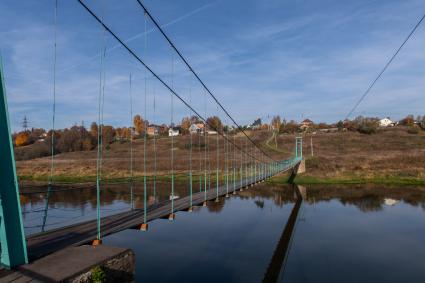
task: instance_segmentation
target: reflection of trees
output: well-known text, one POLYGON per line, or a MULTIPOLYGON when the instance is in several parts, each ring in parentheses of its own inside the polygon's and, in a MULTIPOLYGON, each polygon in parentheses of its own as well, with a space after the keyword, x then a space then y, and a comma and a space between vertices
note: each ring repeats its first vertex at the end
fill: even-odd
MULTIPOLYGON (((79 185, 59 185, 54 187, 49 199, 49 208, 58 207, 84 211, 89 208, 96 209, 96 187, 92 185, 79 185)), ((272 186, 264 183, 239 193, 235 196, 242 199, 255 200, 258 198, 272 200, 276 206, 282 207, 285 204, 294 202, 294 197, 292 188, 286 185, 276 186, 272 186)), ((117 184, 102 183, 101 188, 101 193, 100 202, 102 206, 110 205, 116 201, 120 201, 130 203, 130 184, 125 183, 117 184)), ((45 202, 45 194, 47 190, 47 186, 29 187, 23 189, 25 193, 21 194, 21 203, 24 210, 36 206, 42 206, 45 202)), ((154 198, 153 181, 147 182, 147 190, 148 194, 147 199, 148 206, 163 201, 169 200, 171 192, 170 182, 164 181, 158 181, 156 184, 155 196, 154 198)), ((133 197, 135 208, 143 208, 144 199, 143 196, 144 187, 142 182, 135 182, 133 185, 134 196, 133 197)), ((175 182, 175 194, 181 198, 189 195, 189 189, 188 182, 179 180, 175 182)), ((218 212, 222 210, 226 198, 221 198, 218 204, 211 202, 207 208, 212 212, 218 212)), ((199 192, 199 183, 193 182, 194 193, 199 192)), ((264 200, 263 204, 255 203, 258 207, 264 206, 264 200)))
POLYGON ((257 206, 258 207, 262 209, 264 208, 264 201, 262 200, 257 200, 254 202, 257 206))
MULTIPOLYGON (((283 207, 286 204, 294 202, 294 192, 292 186, 288 185, 271 185, 264 183, 258 185, 251 189, 251 188, 238 193, 237 197, 244 199, 250 199, 252 200, 257 198, 261 198, 264 206, 264 199, 272 200, 275 205, 279 207, 283 207)), ((259 205, 256 203, 257 207, 259 205)))
POLYGON ((345 205, 347 204, 351 204, 357 206, 361 211, 366 212, 371 212, 378 211, 382 210, 382 206, 384 202, 384 198, 376 195, 369 195, 371 194, 358 198, 343 198, 339 200, 345 205))
POLYGON ((310 203, 320 201, 328 201, 332 199, 338 199, 342 204, 347 205, 349 204, 354 205, 364 212, 370 212, 382 210, 386 198, 402 201, 413 206, 421 206, 425 211, 425 188, 417 187, 385 187, 377 185, 357 185, 353 186, 343 185, 339 185, 325 186, 320 185, 316 186, 309 186, 307 190, 307 201, 310 203))

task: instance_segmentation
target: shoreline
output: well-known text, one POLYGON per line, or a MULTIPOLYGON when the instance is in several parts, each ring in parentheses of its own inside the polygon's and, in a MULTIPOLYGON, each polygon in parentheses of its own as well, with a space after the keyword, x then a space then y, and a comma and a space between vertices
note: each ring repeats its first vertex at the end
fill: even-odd
MULTIPOLYGON (((300 185, 370 185, 385 185, 392 186, 403 185, 407 186, 412 185, 421 186, 425 186, 425 179, 415 178, 410 178, 395 176, 379 176, 367 178, 353 177, 344 177, 338 178, 326 177, 322 178, 311 176, 297 175, 294 180, 294 183, 300 185)), ((278 176, 266 181, 270 184, 287 184, 288 182, 289 176, 278 176)))
MULTIPOLYGON (((392 176, 384 176, 366 177, 362 178, 357 176, 329 177, 319 177, 301 174, 296 176, 293 183, 300 185, 377 185, 410 185, 425 186, 425 179, 408 177, 392 176)), ((60 175, 58 176, 54 176, 53 181, 55 184, 70 185, 87 184, 96 182, 96 176, 74 176, 60 175)), ((48 178, 47 176, 19 176, 19 183, 25 185, 43 185, 47 184, 48 178)), ((272 185, 288 184, 289 175, 285 173, 285 175, 273 177, 265 182, 272 185)), ((131 177, 111 177, 102 179, 105 183, 114 184, 125 184, 131 181, 131 177)), ((187 174, 178 173, 174 175, 174 180, 180 182, 189 181, 189 175, 187 174)), ((159 182, 170 181, 172 176, 168 175, 156 175, 155 180, 159 182)), ((143 176, 134 176, 132 179, 133 182, 138 183, 143 182, 144 178, 143 176)), ((192 176, 194 183, 197 183, 199 177, 204 175, 194 174, 192 176)), ((147 175, 146 178, 148 182, 152 182, 154 179, 154 175, 147 175)), ((211 182, 215 182, 216 174, 212 174, 210 177, 211 182)), ((225 177, 220 175, 221 182, 225 182, 225 177)))

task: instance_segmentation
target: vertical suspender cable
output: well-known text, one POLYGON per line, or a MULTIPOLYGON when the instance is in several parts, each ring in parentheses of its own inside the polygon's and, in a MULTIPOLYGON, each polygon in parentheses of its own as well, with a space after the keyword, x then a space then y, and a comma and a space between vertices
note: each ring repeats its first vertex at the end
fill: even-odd
MULTIPOLYGON (((174 104, 174 98, 173 93, 170 93, 171 105, 171 134, 171 185, 171 216, 173 216, 174 212, 174 104)), ((171 68, 171 87, 173 90, 174 86, 174 55, 172 51, 171 53, 172 57, 171 68)))
MULTIPOLYGON (((206 203, 207 199, 207 192, 206 194, 207 186, 207 150, 208 146, 207 133, 207 123, 204 123, 204 141, 205 145, 204 150, 204 200, 206 203)), ((206 94, 204 91, 204 112, 205 112, 204 116, 206 119, 207 111, 207 105, 206 98, 206 94)))
POLYGON ((51 142, 51 153, 50 172, 48 181, 48 185, 45 203, 45 210, 43 218, 42 231, 43 233, 44 231, 47 220, 47 215, 53 180, 54 166, 54 156, 55 152, 54 148, 55 136, 55 127, 56 105, 56 72, 57 50, 57 20, 58 0, 55 0, 54 15, 54 44, 53 80, 53 96, 52 115, 52 119, 51 142))
MULTIPOLYGON (((216 181, 216 200, 218 200, 219 194, 219 164, 220 166, 219 157, 219 137, 220 125, 217 126, 216 144, 216 181)), ((219 119, 218 116, 218 104, 217 107, 217 120, 219 119)))
MULTIPOLYGON (((243 156, 242 151, 239 151, 240 159, 240 173, 239 171, 240 177, 240 187, 242 190, 243 184, 243 156)), ((240 146, 241 150, 243 147, 243 143, 242 145, 243 140, 240 140, 240 146)))
POLYGON ((244 153, 245 159, 245 185, 248 185, 248 154, 247 156, 246 152, 248 152, 248 141, 249 140, 245 139, 245 154, 244 153))
POLYGON ((103 126, 102 128, 103 118, 104 91, 105 70, 104 72, 104 62, 106 54, 105 33, 105 29, 106 28, 102 27, 101 39, 102 43, 101 47, 100 66, 99 94, 98 103, 98 115, 97 146, 96 174, 96 199, 97 221, 97 240, 101 240, 101 234, 100 211, 100 188, 101 170, 102 146, 103 133, 102 135, 103 126))
MULTIPOLYGON (((145 67, 144 74, 144 117, 145 117, 144 121, 143 146, 143 183, 144 199, 143 197, 144 204, 143 211, 144 209, 143 218, 143 223, 146 224, 147 222, 147 190, 146 161, 146 157, 147 149, 146 151, 147 143, 147 126, 148 128, 147 121, 147 70, 145 67)), ((144 15, 144 52, 146 56, 147 48, 147 21, 146 12, 144 15)))
POLYGON ((235 137, 235 133, 233 133, 233 147, 232 145, 233 151, 232 167, 233 169, 233 192, 235 192, 236 188, 236 171, 235 173, 237 163, 236 162, 236 153, 235 142, 236 144, 235 137))
MULTIPOLYGON (((199 162, 199 192, 203 191, 202 190, 202 160, 201 143, 201 134, 202 133, 198 132, 198 140, 199 162)), ((199 129, 196 130, 199 131, 199 129)), ((198 121, 197 122, 198 124, 198 121)))
POLYGON ((129 85, 130 105, 130 201, 132 211, 134 208, 134 194, 133 187, 134 183, 133 174, 133 129, 132 125, 133 115, 133 111, 132 90, 132 77, 130 72, 129 79, 129 85))
MULTIPOLYGON (((229 159, 228 152, 228 146, 227 139, 224 139, 225 145, 225 165, 226 183, 226 194, 228 194, 229 188, 228 170, 228 157, 229 159)), ((228 136, 228 129, 226 126, 226 136, 228 136)))
MULTIPOLYGON (((192 167, 192 134, 190 131, 190 125, 189 128, 190 144, 189 163, 189 181, 190 199, 190 208, 192 208, 192 167)), ((191 82, 192 82, 190 79, 189 92, 189 103, 192 104, 192 99, 191 86, 192 88, 191 82)), ((190 109, 189 114, 189 124, 191 124, 192 111, 190 109)))
POLYGON ((158 129, 155 123, 156 121, 156 92, 155 83, 153 83, 153 114, 154 134, 153 139, 154 159, 154 167, 153 186, 153 194, 155 202, 156 202, 156 184, 157 166, 157 158, 156 141, 156 137, 158 129))

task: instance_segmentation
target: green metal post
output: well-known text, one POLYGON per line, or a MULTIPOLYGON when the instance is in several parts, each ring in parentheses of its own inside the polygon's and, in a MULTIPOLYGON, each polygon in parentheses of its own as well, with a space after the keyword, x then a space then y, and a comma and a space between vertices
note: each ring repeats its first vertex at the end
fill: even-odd
POLYGON ((297 159, 298 155, 298 137, 296 137, 295 140, 296 144, 295 145, 295 156, 297 159))
POLYGON ((10 129, 8 112, 1 58, 0 59, 0 149, 0 216, 0 220, 1 264, 8 268, 28 263, 26 243, 23 227, 19 194, 14 155, 10 129))

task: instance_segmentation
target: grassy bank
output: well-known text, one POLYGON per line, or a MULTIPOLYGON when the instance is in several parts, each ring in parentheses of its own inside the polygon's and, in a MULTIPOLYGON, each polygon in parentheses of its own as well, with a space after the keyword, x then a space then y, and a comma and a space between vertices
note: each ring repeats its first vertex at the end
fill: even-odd
MULTIPOLYGON (((425 186, 425 179, 412 178, 408 177, 390 176, 378 176, 367 178, 363 178, 355 176, 351 177, 335 178, 327 177, 329 178, 321 178, 313 176, 305 175, 298 175, 294 180, 294 184, 305 185, 323 185, 342 184, 348 185, 371 184, 380 184, 394 186, 398 185, 402 186, 409 185, 421 186, 425 186)), ((289 176, 279 176, 266 181, 270 184, 284 184, 288 183, 289 176)))
MULTIPOLYGON (((78 183, 92 183, 96 182, 96 176, 91 175, 89 176, 58 175, 57 175, 53 176, 53 183, 59 183, 64 184, 69 183, 73 184, 78 183)), ((48 179, 48 176, 42 175, 24 175, 20 176, 18 180, 28 182, 47 183, 48 179)), ((101 180, 105 183, 113 183, 117 184, 122 183, 129 183, 131 179, 130 177, 107 177, 101 180)), ((159 182, 170 182, 172 178, 171 175, 158 175, 156 176, 150 175, 145 177, 148 182, 156 181, 159 182)), ((174 182, 189 182, 190 178, 189 174, 174 174, 174 182)), ((201 175, 197 174, 193 174, 192 177, 193 182, 199 182, 201 177, 204 182, 204 174, 201 175)), ((132 179, 134 183, 140 183, 144 181, 144 176, 134 176, 132 179)), ((214 173, 209 176, 207 175, 208 180, 215 184, 216 178, 216 174, 214 173)), ((226 180, 225 175, 219 175, 219 181, 223 184, 226 180)), ((229 174, 228 179, 229 183, 233 182, 233 175, 229 174)), ((239 183, 240 178, 236 177, 236 178, 239 183)))
MULTIPOLYGON (((405 127, 396 127, 380 130, 375 134, 369 135, 352 132, 304 134, 303 151, 306 162, 307 173, 298 176, 294 181, 299 184, 366 184, 411 185, 425 185, 425 130, 415 134, 409 133, 405 127), (311 145, 315 149, 312 155, 311 145)), ((247 158, 238 151, 234 154, 232 149, 227 156, 227 163, 224 158, 226 150, 223 140, 216 141, 217 136, 209 136, 207 152, 196 146, 190 155, 189 136, 180 136, 175 138, 173 146, 174 159, 173 166, 176 181, 187 181, 189 168, 197 172, 208 170, 215 172, 210 176, 214 181, 216 168, 223 172, 227 165, 231 167, 236 163, 239 169, 241 162, 246 162, 247 158), (190 164, 189 156, 193 156, 190 164)), ((143 140, 136 140, 133 145, 133 172, 136 183, 142 181, 144 172, 151 177, 156 170, 158 181, 169 181, 171 144, 170 139, 164 138, 157 141, 155 151, 151 140, 148 140, 146 147, 146 170, 144 166, 144 147, 143 140)), ((96 182, 97 151, 93 150, 82 152, 68 152, 54 155, 54 181, 66 183, 96 182)), ((121 143, 113 143, 105 150, 102 162, 102 176, 106 182, 128 182, 130 174, 130 151, 129 144, 121 143)), ((249 133, 252 140, 261 146, 263 150, 275 160, 281 160, 294 155, 295 135, 281 134, 275 137, 270 131, 254 131, 249 133)), ((46 182, 50 173, 51 157, 46 157, 17 162, 17 172, 22 181, 46 182)), ((246 139, 238 135, 234 141, 244 149, 246 139)), ((271 182, 286 182, 282 177, 277 177, 271 182)), ((195 137, 195 143, 204 142, 195 137)))

